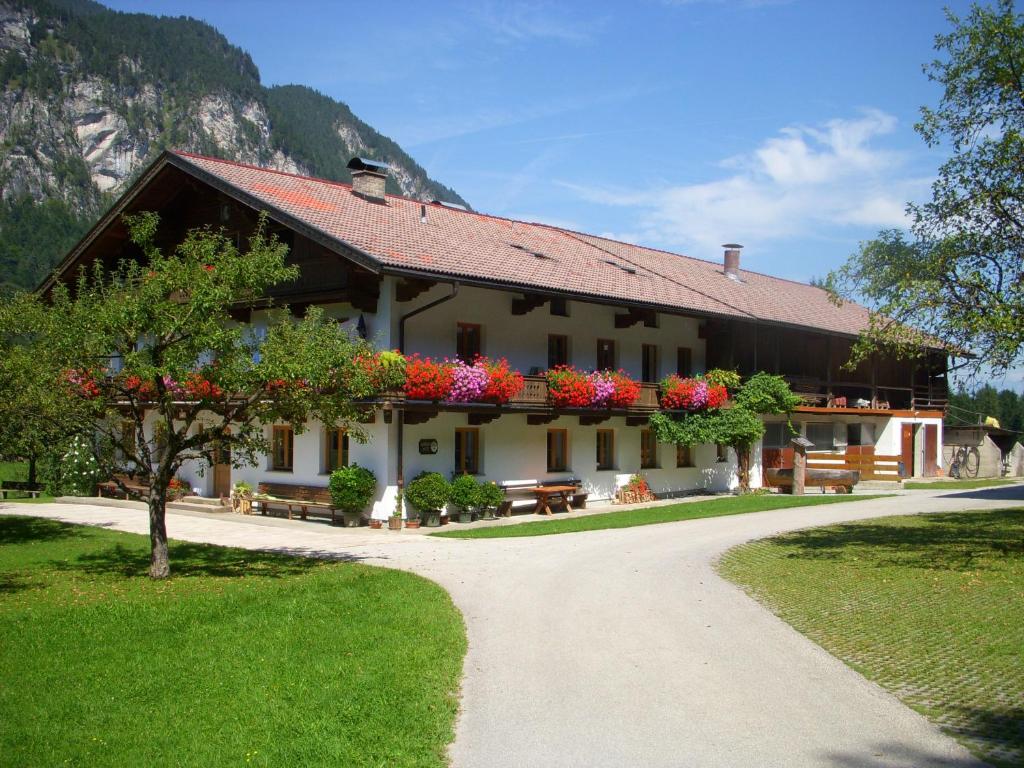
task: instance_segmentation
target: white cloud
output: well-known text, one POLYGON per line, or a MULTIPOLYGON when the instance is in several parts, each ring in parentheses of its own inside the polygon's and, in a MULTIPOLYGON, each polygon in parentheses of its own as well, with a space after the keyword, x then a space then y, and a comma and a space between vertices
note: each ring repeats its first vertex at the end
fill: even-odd
POLYGON ((896 118, 878 110, 866 110, 856 118, 837 118, 817 126, 788 126, 746 154, 725 159, 718 164, 727 174, 723 178, 687 185, 657 185, 642 189, 594 188, 566 185, 586 200, 602 204, 637 208, 640 213, 636 224, 641 240, 696 253, 715 251, 723 241, 761 243, 788 238, 820 236, 836 226, 895 227, 905 226, 904 203, 926 187, 929 180, 903 177, 899 173, 904 160, 900 154, 877 146, 879 138, 895 130, 896 118))

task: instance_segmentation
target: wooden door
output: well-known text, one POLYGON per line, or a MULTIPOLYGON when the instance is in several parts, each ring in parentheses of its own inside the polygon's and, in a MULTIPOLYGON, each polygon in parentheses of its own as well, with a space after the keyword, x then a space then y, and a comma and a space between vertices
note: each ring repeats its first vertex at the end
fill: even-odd
POLYGON ((231 468, 230 453, 228 448, 219 445, 215 451, 214 457, 215 461, 213 467, 213 490, 214 496, 222 498, 230 496, 231 484, 231 468))
POLYGON ((901 428, 901 457, 904 467, 904 476, 909 477, 914 475, 914 424, 903 424, 901 428))
POLYGON ((924 425, 924 452, 923 473, 925 476, 932 477, 938 475, 937 452, 938 448, 937 431, 937 425, 932 424, 924 425))

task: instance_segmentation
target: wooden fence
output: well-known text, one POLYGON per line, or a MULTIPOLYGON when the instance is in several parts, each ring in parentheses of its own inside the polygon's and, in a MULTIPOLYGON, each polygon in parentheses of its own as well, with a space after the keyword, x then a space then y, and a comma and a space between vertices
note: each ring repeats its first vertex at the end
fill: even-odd
POLYGON ((808 454, 808 468, 846 469, 860 472, 860 481, 867 481, 874 480, 895 481, 901 479, 900 468, 901 457, 894 455, 839 453, 821 453, 816 452, 808 454))

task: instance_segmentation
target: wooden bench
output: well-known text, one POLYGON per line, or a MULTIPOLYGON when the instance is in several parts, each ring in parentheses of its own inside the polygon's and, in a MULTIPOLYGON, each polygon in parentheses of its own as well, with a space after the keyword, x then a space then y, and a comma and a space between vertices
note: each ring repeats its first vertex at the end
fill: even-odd
POLYGON ((26 481, 20 481, 4 480, 0 485, 0 498, 7 499, 8 492, 19 492, 29 494, 32 498, 36 498, 39 494, 43 492, 43 486, 38 483, 30 483, 26 481))
POLYGON ((331 498, 329 489, 325 487, 278 483, 259 483, 258 492, 252 499, 253 508, 259 510, 262 515, 266 515, 274 508, 286 511, 288 519, 293 519, 293 514, 298 511, 302 520, 306 520, 308 515, 330 516, 331 522, 336 523, 336 512, 331 498))
POLYGON ((543 483, 533 480, 518 480, 499 483, 505 493, 505 500, 499 505, 497 515, 502 516, 511 516, 513 507, 520 502, 529 502, 532 512, 538 509, 538 497, 534 490, 539 487, 572 485, 577 489, 572 493, 570 506, 574 509, 584 509, 589 494, 580 490, 581 484, 577 481, 551 481, 543 483))
POLYGON ((97 484, 97 495, 103 498, 104 490, 110 492, 111 497, 126 496, 125 489, 140 496, 147 495, 151 487, 123 474, 117 474, 113 479, 97 484))

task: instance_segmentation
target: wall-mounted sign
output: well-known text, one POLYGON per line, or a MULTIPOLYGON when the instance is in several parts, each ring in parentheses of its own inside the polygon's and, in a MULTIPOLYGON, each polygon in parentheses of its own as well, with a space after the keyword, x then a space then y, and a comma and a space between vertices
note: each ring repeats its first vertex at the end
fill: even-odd
POLYGON ((422 455, 433 455, 437 453, 438 449, 438 443, 436 439, 421 439, 419 442, 419 453, 422 455))

